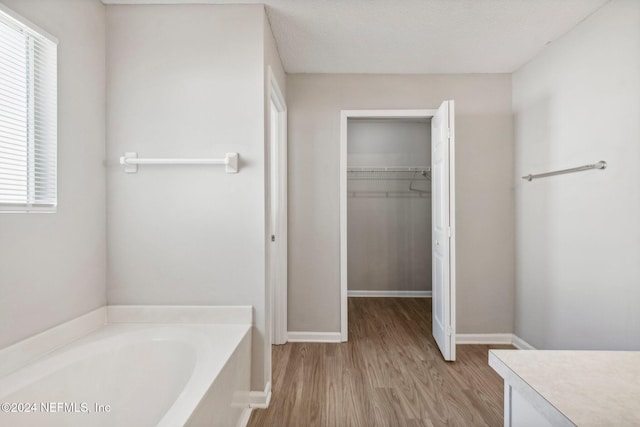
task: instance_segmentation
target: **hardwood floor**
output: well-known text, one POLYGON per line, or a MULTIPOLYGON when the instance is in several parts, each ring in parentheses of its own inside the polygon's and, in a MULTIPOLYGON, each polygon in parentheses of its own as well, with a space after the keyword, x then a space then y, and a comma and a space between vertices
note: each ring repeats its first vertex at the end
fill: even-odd
POLYGON ((487 353, 490 348, 512 348, 508 346, 463 345, 457 346, 457 362, 444 362, 431 335, 431 300, 402 298, 349 298, 349 342, 337 344, 311 343, 290 343, 273 347, 273 395, 269 408, 253 411, 248 426, 293 426, 297 427, 316 426, 394 426, 501 426, 503 422, 503 380, 487 365, 487 353))

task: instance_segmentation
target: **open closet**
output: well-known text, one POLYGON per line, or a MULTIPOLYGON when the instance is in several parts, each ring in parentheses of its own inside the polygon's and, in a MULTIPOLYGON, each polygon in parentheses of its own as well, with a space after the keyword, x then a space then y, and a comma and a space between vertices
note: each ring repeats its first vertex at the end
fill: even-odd
POLYGON ((433 337, 444 359, 450 361, 455 360, 456 329, 455 324, 456 241, 455 224, 455 126, 454 100, 447 100, 434 110, 341 110, 340 181, 340 225, 341 341, 348 341, 348 297, 431 297, 431 328, 433 337))
POLYGON ((350 118, 348 122, 347 171, 348 297, 431 297, 431 257, 431 118, 350 118))

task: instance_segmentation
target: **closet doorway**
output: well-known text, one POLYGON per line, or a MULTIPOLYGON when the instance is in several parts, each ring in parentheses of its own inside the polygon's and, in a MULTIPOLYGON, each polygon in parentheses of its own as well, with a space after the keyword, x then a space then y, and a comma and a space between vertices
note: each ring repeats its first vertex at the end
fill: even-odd
POLYGON ((341 110, 340 215, 341 341, 348 341, 348 296, 428 296, 430 287, 432 302, 432 334, 445 360, 455 360, 455 250, 454 101, 446 101, 436 110, 341 110), (397 280, 390 290, 388 284, 395 273, 397 280), (349 286, 350 278, 354 287, 349 286))

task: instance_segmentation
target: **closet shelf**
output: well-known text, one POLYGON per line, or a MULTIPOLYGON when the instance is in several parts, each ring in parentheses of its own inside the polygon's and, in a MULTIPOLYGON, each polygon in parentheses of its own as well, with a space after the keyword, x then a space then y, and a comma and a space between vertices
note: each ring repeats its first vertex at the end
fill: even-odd
POLYGON ((401 190, 385 191, 367 190, 362 191, 348 191, 347 197, 352 198, 426 198, 430 197, 431 191, 423 191, 401 190))
POLYGON ((358 173, 367 172, 372 173, 377 172, 381 173, 398 172, 430 172, 431 168, 427 166, 420 166, 418 167, 351 167, 347 168, 347 173, 358 173))
POLYGON ((430 176, 431 168, 427 166, 423 167, 367 167, 347 168, 348 180, 406 180, 411 181, 415 179, 425 178, 429 180, 430 176))

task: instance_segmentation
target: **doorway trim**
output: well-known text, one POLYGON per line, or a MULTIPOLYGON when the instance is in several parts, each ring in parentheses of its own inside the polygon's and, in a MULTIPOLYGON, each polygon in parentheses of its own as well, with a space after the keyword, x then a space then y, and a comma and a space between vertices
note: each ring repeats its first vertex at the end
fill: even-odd
MULTIPOLYGON (((270 230, 271 208, 271 160, 269 164, 267 184, 269 201, 267 219, 267 257, 267 267, 270 271, 272 253, 271 238, 272 232, 277 241, 275 257, 275 283, 271 283, 270 289, 271 315, 269 320, 271 332, 267 340, 270 355, 272 344, 283 344, 287 342, 287 250, 288 235, 287 222, 287 120, 287 110, 286 101, 271 67, 268 67, 268 89, 269 97, 267 105, 270 110, 274 106, 277 113, 277 176, 276 191, 277 207, 276 230, 270 230)), ((272 110, 269 114, 269 157, 272 151, 271 146, 272 142, 271 116, 272 110)), ((271 281, 271 272, 268 271, 267 280, 271 281)), ((268 366, 269 372, 272 366, 268 366)))
MULTIPOLYGON (((341 110, 340 115, 340 288, 341 292, 340 301, 340 313, 341 325, 340 334, 342 343, 348 341, 348 298, 347 227, 347 131, 348 119, 353 118, 431 118, 437 113, 437 109, 396 109, 388 110, 341 110)), ((455 296, 454 276, 452 274, 452 296, 455 296)), ((451 318, 452 326, 455 332, 455 316, 451 318)), ((452 251, 456 249, 452 237, 452 251)), ((451 306, 455 307, 455 297, 451 306)), ((454 172, 452 160, 451 172, 454 172)), ((454 308, 451 313, 456 313, 454 308)))

